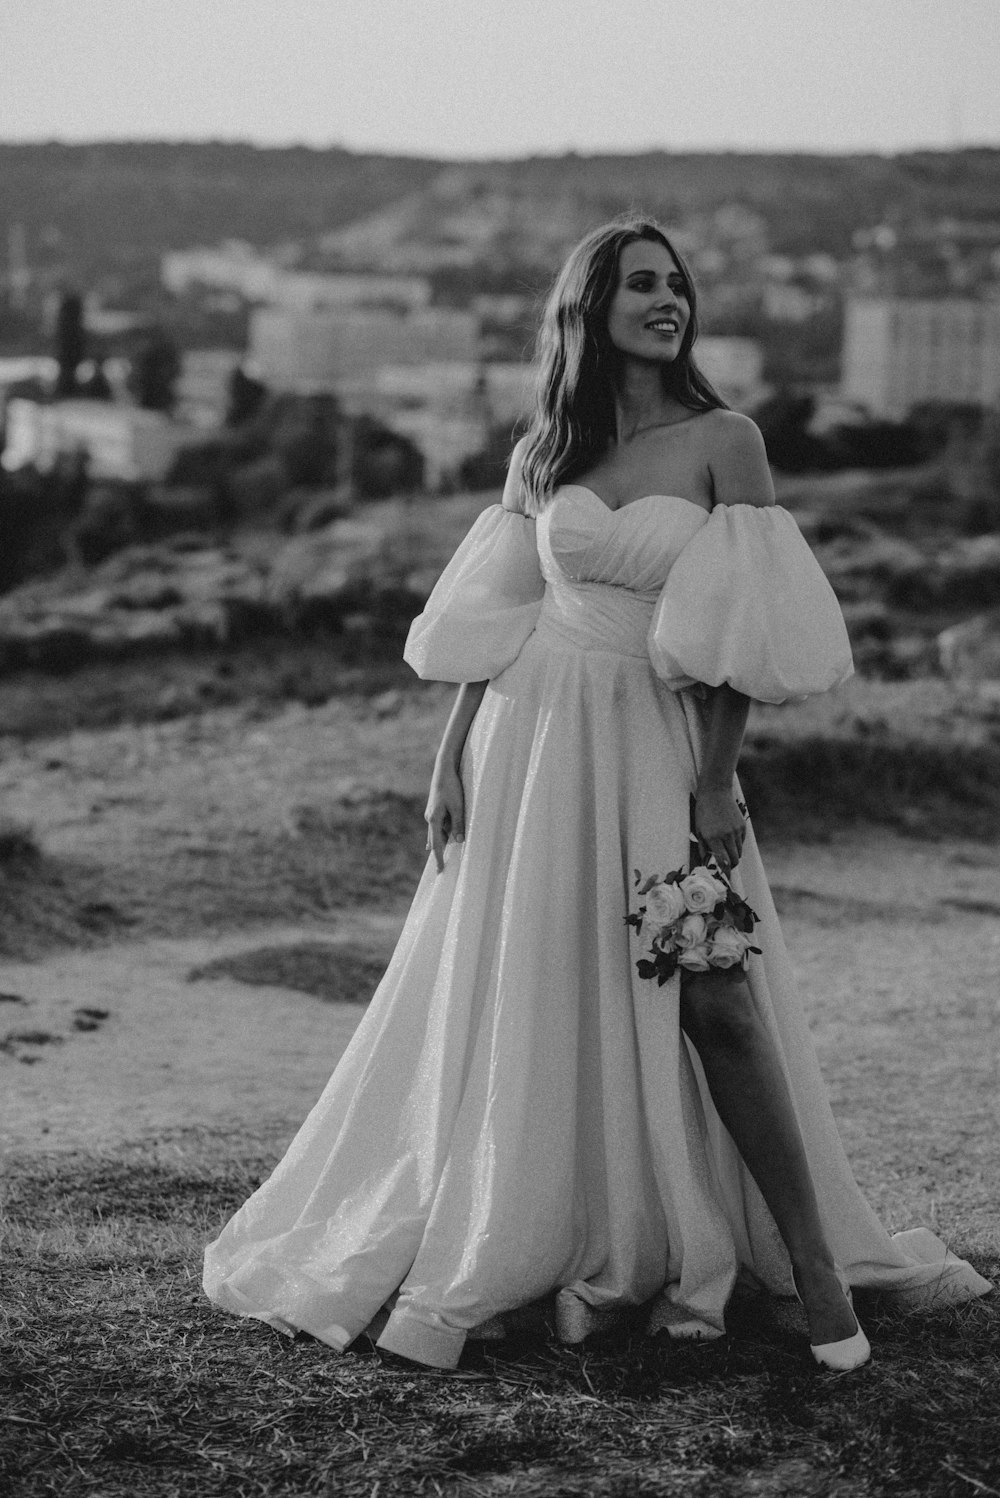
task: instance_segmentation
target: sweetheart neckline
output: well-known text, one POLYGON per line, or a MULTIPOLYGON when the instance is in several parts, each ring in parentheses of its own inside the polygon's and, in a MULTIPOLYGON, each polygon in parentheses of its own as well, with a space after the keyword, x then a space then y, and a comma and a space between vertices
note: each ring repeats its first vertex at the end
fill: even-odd
POLYGON ((662 494, 650 494, 638 497, 614 509, 605 503, 595 491, 582 484, 567 483, 559 486, 559 492, 569 489, 575 489, 589 496, 610 516, 616 516, 629 509, 650 499, 661 500, 670 499, 677 500, 699 511, 707 520, 711 513, 702 506, 680 495, 662 494))

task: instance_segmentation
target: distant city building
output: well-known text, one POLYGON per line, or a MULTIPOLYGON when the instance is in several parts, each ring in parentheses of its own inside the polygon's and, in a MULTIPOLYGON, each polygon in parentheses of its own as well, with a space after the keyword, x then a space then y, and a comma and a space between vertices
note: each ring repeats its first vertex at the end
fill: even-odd
POLYGON ((88 474, 92 479, 132 482, 163 480, 179 447, 191 439, 191 430, 161 413, 100 401, 70 399, 47 405, 16 397, 9 401, 6 412, 6 443, 2 458, 3 467, 11 471, 28 465, 48 472, 62 456, 85 452, 88 474))
POLYGON ((278 306, 255 308, 250 321, 248 360, 255 373, 273 388, 303 392, 326 391, 338 393, 369 380, 373 371, 386 365, 418 365, 437 362, 475 362, 479 353, 480 322, 473 314, 448 308, 420 307, 406 313, 346 306, 337 310, 308 311, 278 306))
POLYGON ((760 344, 753 338, 704 335, 698 338, 695 351, 696 362, 727 403, 738 409, 751 409, 766 392, 762 377, 763 353, 760 344))
POLYGON ((761 305, 765 318, 770 322, 803 323, 821 311, 825 304, 825 297, 815 290, 792 281, 768 282, 763 288, 761 305))
POLYGON ((103 307, 95 295, 88 295, 84 298, 83 313, 83 325, 86 332, 98 338, 114 339, 143 331, 156 325, 153 314, 103 307))
POLYGON ((385 365, 343 392, 348 410, 369 413, 416 444, 425 460, 425 481, 432 490, 455 478, 463 461, 485 450, 497 428, 509 428, 512 446, 514 429, 525 422, 533 407, 532 367, 521 363, 481 363, 477 361, 455 361, 411 366, 385 365))
POLYGON ((504 426, 527 421, 533 414, 535 407, 536 371, 533 365, 516 362, 492 362, 482 366, 486 394, 494 426, 504 426))
POLYGON ((181 296, 198 287, 239 293, 246 301, 263 301, 268 299, 280 271, 276 263, 261 256, 254 247, 239 241, 228 241, 221 246, 168 252, 161 257, 161 282, 173 295, 181 296))
POLYGON ((175 386, 175 414, 178 419, 203 429, 212 429, 223 424, 229 407, 230 385, 234 370, 242 363, 242 355, 231 349, 197 349, 183 351, 181 371, 175 386))
POLYGON ((457 480, 461 466, 465 460, 483 451, 488 437, 487 427, 477 413, 451 412, 422 407, 395 411, 386 422, 392 430, 409 439, 419 451, 424 461, 424 484, 429 491, 438 490, 457 480))
POLYGON ((535 298, 517 293, 479 293, 471 298, 470 307, 473 312, 484 320, 492 321, 501 324, 514 324, 530 315, 535 303, 535 298))
POLYGON ((846 305, 841 388, 843 399, 863 405, 871 414, 897 420, 905 417, 916 404, 936 402, 989 406, 1000 400, 1000 302, 954 298, 924 299, 851 297, 846 305))
POLYGON ((272 304, 302 311, 318 311, 348 307, 379 308, 410 310, 428 306, 432 296, 432 288, 427 278, 415 276, 396 276, 359 273, 336 272, 282 271, 274 277, 268 299, 272 304))
POLYGON ((0 405, 9 388, 26 381, 36 381, 49 387, 54 387, 58 373, 58 361, 51 356, 37 355, 0 357, 0 405))
POLYGON ((412 309, 429 305, 433 291, 426 277, 344 272, 316 272, 284 269, 274 256, 263 256, 252 246, 233 240, 218 247, 168 252, 161 257, 161 283, 177 297, 198 289, 234 294, 246 301, 276 305, 305 312, 354 306, 412 309))
POLYGON ((498 425, 512 424, 526 418, 533 408, 532 367, 521 363, 481 363, 477 361, 450 361, 416 366, 388 365, 374 371, 371 379, 355 386, 351 395, 371 400, 373 414, 383 415, 401 410, 427 407, 445 411, 467 411, 476 405, 486 420, 498 425))

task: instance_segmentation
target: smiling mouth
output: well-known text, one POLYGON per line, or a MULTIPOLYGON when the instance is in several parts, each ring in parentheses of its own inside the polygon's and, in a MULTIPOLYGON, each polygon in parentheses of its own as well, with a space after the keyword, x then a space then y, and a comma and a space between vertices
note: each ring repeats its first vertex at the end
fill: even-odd
POLYGON ((675 335, 679 334, 680 330, 679 323, 674 319, 660 319, 646 323, 645 325, 648 329, 661 333, 675 335))

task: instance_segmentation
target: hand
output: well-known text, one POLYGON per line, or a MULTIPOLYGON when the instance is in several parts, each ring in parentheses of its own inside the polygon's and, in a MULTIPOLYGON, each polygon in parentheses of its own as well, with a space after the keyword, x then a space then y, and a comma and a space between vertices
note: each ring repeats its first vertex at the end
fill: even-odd
POLYGON ((465 819, 464 792, 460 776, 456 767, 449 763, 435 766, 424 816, 428 828, 426 845, 427 851, 433 853, 439 874, 444 869, 444 850, 449 837, 456 842, 464 841, 465 819))
POLYGON ((731 790, 708 789, 699 788, 695 795, 694 808, 695 831, 701 840, 715 856, 724 871, 736 867, 742 854, 746 830, 746 821, 731 790))

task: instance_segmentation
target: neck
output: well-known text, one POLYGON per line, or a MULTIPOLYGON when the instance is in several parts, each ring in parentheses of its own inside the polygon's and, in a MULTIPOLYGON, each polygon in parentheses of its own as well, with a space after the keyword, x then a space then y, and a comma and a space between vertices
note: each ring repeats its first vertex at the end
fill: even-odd
POLYGON ((664 393, 661 377, 661 366, 647 361, 629 361, 622 366, 616 383, 615 406, 616 443, 620 445, 644 428, 681 419, 689 412, 674 396, 664 393))

